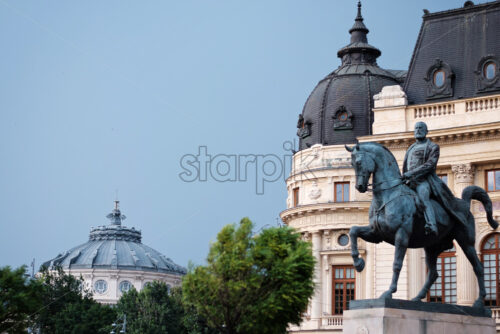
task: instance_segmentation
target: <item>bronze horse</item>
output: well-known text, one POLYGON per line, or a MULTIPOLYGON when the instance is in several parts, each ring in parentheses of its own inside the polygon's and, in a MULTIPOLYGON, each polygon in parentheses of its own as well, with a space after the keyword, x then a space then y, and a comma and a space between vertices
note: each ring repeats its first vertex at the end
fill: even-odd
POLYGON ((492 203, 486 191, 476 186, 469 186, 462 191, 462 199, 456 198, 456 206, 467 219, 467 226, 461 223, 448 214, 434 199, 432 204, 435 211, 438 229, 438 237, 431 237, 425 234, 424 226, 425 221, 416 193, 409 187, 403 183, 397 161, 388 149, 378 143, 362 143, 346 149, 352 153, 352 165, 355 169, 356 181, 355 188, 362 193, 368 190, 370 176, 373 176, 372 184, 373 198, 369 213, 369 226, 351 226, 350 233, 354 266, 359 273, 364 267, 364 260, 360 258, 357 243, 358 236, 367 242, 378 243, 384 241, 394 245, 396 249, 394 258, 392 282, 388 290, 383 293, 380 298, 390 299, 397 288, 397 283, 407 248, 424 248, 428 270, 426 282, 416 297, 411 300, 418 301, 425 297, 429 289, 438 277, 436 266, 437 258, 442 251, 453 247, 453 240, 457 241, 472 265, 479 284, 479 296, 473 306, 484 309, 484 299, 486 295, 483 266, 478 257, 474 248, 475 240, 475 221, 470 209, 471 199, 479 200, 483 205, 487 214, 488 223, 495 230, 498 226, 492 215, 492 203))

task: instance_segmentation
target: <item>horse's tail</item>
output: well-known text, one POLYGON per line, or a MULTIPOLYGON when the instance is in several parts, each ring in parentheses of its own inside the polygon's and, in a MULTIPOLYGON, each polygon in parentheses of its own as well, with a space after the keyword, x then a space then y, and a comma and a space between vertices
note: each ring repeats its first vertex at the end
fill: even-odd
POLYGON ((466 202, 469 207, 468 209, 470 210, 471 199, 480 201, 483 205, 487 215, 487 220, 490 226, 495 230, 500 224, 493 218, 492 211, 492 204, 491 200, 489 196, 485 190, 477 186, 468 186, 463 190, 462 195, 462 199, 466 202))

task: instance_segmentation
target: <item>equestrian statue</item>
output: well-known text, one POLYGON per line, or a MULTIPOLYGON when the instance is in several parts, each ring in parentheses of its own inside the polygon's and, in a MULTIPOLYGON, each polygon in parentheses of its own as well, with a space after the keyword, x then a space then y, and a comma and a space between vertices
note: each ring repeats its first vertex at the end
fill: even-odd
POLYGON ((359 257, 357 238, 373 243, 387 242, 395 246, 392 281, 389 289, 382 294, 380 298, 390 299, 397 288, 397 284, 407 248, 424 248, 428 274, 424 285, 413 301, 418 301, 425 298, 429 289, 439 276, 436 267, 437 258, 442 251, 453 248, 453 239, 461 247, 474 270, 479 286, 479 296, 472 307, 484 308, 484 299, 486 295, 483 266, 478 257, 475 248, 475 221, 470 209, 472 199, 480 201, 486 210, 488 224, 495 230, 499 223, 493 218, 491 201, 486 191, 476 186, 469 186, 464 189, 460 199, 455 197, 447 186, 436 174, 436 167, 439 157, 439 146, 426 138, 428 128, 424 122, 417 122, 414 131, 416 141, 408 150, 405 157, 402 176, 395 158, 387 148, 377 143, 362 143, 346 149, 350 152, 355 173, 357 190, 364 193, 372 186, 373 198, 369 213, 369 226, 351 226, 350 233, 354 266, 359 273, 364 269, 364 260, 359 257), (368 183, 372 175, 372 184, 368 183))

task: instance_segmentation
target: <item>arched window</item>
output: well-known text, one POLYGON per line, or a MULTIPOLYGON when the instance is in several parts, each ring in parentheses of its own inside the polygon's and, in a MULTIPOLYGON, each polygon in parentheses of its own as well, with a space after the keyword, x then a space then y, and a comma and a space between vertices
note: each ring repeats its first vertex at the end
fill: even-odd
POLYGON ((455 249, 454 247, 440 254, 437 260, 437 269, 439 276, 436 281, 431 287, 428 294, 427 300, 431 302, 448 303, 456 303, 457 301, 456 265, 456 258, 455 249))
POLYGON ((500 234, 494 234, 487 237, 483 243, 481 251, 482 256, 482 260, 484 267, 486 292, 485 305, 488 306, 498 306, 500 298, 499 297, 499 282, 498 275, 500 251, 499 238, 500 240, 500 234))

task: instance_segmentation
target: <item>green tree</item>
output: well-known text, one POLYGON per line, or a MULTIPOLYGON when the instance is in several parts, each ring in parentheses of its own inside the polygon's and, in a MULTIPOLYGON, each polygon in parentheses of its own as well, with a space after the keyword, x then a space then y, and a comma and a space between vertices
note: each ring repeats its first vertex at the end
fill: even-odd
POLYGON ((0 268, 0 333, 8 332, 9 333, 25 333, 28 326, 28 316, 36 311, 40 307, 41 303, 37 281, 29 279, 26 275, 26 267, 23 266, 13 270, 8 266, 0 268))
POLYGON ((229 334, 272 333, 285 333, 289 323, 299 324, 301 320, 301 315, 306 309, 308 302, 314 291, 313 277, 314 261, 309 243, 300 240, 300 236, 290 228, 269 228, 254 236, 252 232, 253 224, 247 217, 240 221, 239 228, 234 225, 225 226, 217 236, 217 240, 211 247, 207 260, 207 265, 194 268, 183 279, 183 292, 186 303, 194 305, 199 314, 207 319, 209 325, 221 332, 229 334))
POLYGON ((197 311, 194 305, 187 303, 183 300, 182 293, 182 288, 176 287, 171 290, 171 294, 172 302, 175 308, 182 310, 181 326, 181 330, 180 334, 219 334, 218 331, 208 326, 206 319, 201 316, 197 311))
POLYGON ((84 288, 83 279, 67 274, 60 268, 50 272, 47 268, 42 268, 39 279, 40 293, 44 304, 34 317, 34 322, 33 327, 38 328, 42 334, 53 333, 58 334, 63 333, 67 334, 74 333, 84 334, 107 333, 111 332, 111 325, 116 318, 116 311, 109 306, 100 304, 93 300, 91 291, 84 288))
POLYGON ((154 282, 146 286, 142 291, 138 292, 133 288, 122 296, 117 305, 118 314, 126 314, 127 318, 127 333, 136 334, 178 333, 181 333, 181 321, 183 313, 182 307, 175 304, 169 293, 169 287, 163 282, 154 281, 154 282))
POLYGON ((126 315, 127 323, 127 333, 136 334, 217 334, 219 333, 207 327, 206 322, 196 312, 193 306, 187 306, 183 304, 182 291, 179 287, 170 289, 165 283, 155 281, 139 292, 133 288, 121 296, 117 306, 117 310, 120 316, 126 315))
POLYGON ((79 302, 67 304, 55 317, 55 334, 64 334, 99 333, 106 334, 111 331, 111 324, 116 320, 116 314, 115 310, 108 306, 100 304, 89 298, 84 297, 79 302))

